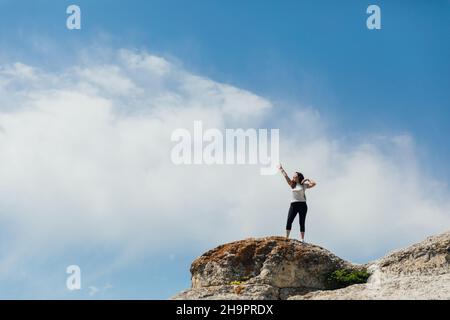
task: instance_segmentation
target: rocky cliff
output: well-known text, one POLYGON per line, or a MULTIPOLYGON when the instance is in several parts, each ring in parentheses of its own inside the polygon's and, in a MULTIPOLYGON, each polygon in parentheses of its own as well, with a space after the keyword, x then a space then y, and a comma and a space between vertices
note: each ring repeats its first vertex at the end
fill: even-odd
POLYGON ((192 288, 178 294, 172 299, 248 299, 253 300, 282 299, 450 299, 450 231, 430 238, 407 248, 396 251, 378 260, 362 265, 357 265, 344 260, 325 249, 312 244, 303 244, 296 240, 287 240, 282 237, 251 238, 222 245, 205 253, 191 264, 192 288), (366 283, 352 284, 340 289, 335 289, 335 284, 329 280, 345 271, 347 275, 364 274, 370 275, 366 283))

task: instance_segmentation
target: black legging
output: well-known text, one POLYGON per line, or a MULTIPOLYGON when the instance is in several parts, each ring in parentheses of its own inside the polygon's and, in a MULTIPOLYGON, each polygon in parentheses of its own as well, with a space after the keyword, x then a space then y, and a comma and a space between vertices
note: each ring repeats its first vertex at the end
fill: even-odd
POLYGON ((301 232, 305 232, 305 221, 308 208, 306 202, 292 202, 289 209, 286 227, 286 230, 291 230, 292 228, 292 224, 297 214, 298 212, 299 214, 300 230, 301 232))

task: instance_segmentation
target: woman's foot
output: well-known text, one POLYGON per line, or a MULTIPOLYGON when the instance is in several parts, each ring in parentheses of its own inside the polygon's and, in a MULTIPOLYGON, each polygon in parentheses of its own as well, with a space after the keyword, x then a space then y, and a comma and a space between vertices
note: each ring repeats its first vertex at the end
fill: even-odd
POLYGON ((291 230, 286 230, 286 239, 289 239, 290 233, 291 230))

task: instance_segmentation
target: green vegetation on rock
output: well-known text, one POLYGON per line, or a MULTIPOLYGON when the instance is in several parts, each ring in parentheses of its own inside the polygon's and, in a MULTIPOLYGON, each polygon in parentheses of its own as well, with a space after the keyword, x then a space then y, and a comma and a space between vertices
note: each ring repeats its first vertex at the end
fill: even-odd
POLYGON ((327 285, 329 289, 337 289, 346 287, 351 285, 356 284, 366 283, 370 275, 366 270, 358 270, 338 269, 328 274, 326 280, 327 285))

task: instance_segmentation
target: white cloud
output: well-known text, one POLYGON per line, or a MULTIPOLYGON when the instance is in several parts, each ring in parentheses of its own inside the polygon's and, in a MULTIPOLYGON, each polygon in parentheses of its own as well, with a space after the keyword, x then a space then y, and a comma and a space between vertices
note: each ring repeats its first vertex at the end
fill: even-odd
POLYGON ((0 69, 0 73, 13 78, 20 78, 28 80, 34 80, 36 79, 35 70, 30 66, 18 62, 8 66, 1 68, 0 69))
POLYGON ((145 53, 138 53, 123 49, 118 52, 120 57, 125 63, 128 68, 136 70, 143 70, 147 71, 151 74, 159 77, 167 75, 173 69, 170 63, 166 59, 154 55, 150 55, 145 53))
POLYGON ((287 115, 285 119, 273 119, 272 102, 247 91, 193 74, 161 57, 121 50, 114 58, 94 60, 56 74, 21 64, 0 67, 0 155, 0 223, 3 229, 9 229, 7 251, 2 250, 0 276, 4 275, 32 253, 38 252, 42 259, 74 247, 107 247, 122 258, 160 251, 175 252, 200 241, 206 247, 243 237, 283 233, 291 192, 280 176, 259 176, 259 166, 175 166, 170 162, 171 134, 175 128, 192 128, 193 120, 202 120, 205 126, 219 128, 258 127, 267 119, 280 129, 283 164, 291 171, 301 170, 318 181, 318 187, 308 193, 310 210, 307 220, 308 238, 334 249, 344 256, 366 256, 419 239, 424 235, 444 230, 450 224, 448 189, 430 177, 421 176, 422 169, 415 159, 413 139, 407 135, 369 137, 358 143, 349 145, 343 138, 330 136, 317 111, 311 108, 287 115))
POLYGON ((89 296, 91 296, 91 297, 97 294, 100 290, 99 288, 98 290, 98 288, 94 286, 91 286, 87 289, 89 289, 89 296))
POLYGON ((133 95, 138 90, 132 81, 125 75, 121 71, 119 67, 115 66, 104 66, 100 66, 80 69, 76 69, 80 80, 85 82, 90 83, 93 89, 98 88, 107 93, 113 95, 133 95))
POLYGON ((88 295, 91 297, 93 297, 100 294, 104 294, 107 291, 111 290, 114 287, 109 283, 108 283, 101 287, 93 286, 89 286, 88 289, 88 295))

